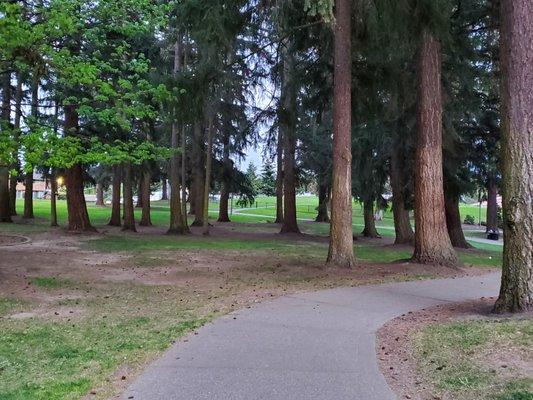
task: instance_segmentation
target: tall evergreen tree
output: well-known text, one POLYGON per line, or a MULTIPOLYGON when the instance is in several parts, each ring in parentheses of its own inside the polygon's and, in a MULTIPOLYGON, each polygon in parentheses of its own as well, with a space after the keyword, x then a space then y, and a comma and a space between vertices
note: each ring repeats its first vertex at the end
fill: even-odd
POLYGON ((533 307, 533 225, 533 147, 532 139, 533 135, 533 75, 532 71, 533 49, 533 4, 527 0, 501 0, 502 23, 501 28, 502 48, 501 52, 503 79, 502 91, 503 109, 502 115, 503 119, 502 129, 503 137, 503 184, 504 240, 502 282, 500 293, 494 309, 499 312, 513 312, 529 310, 533 307))
POLYGON ((347 268, 355 267, 355 260, 353 248, 352 213, 351 164, 351 68, 352 64, 351 59, 351 27, 352 9, 350 0, 335 0, 334 50, 334 80, 333 103, 333 154, 331 214, 331 224, 329 250, 327 260, 327 264, 347 268))

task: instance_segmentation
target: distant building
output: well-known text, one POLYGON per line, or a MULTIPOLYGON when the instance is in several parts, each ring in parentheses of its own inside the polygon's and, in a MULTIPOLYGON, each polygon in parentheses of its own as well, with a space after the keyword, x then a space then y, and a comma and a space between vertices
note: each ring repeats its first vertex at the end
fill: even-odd
MULTIPOLYGON (((34 181, 33 184, 33 199, 50 199, 50 189, 48 181, 43 178, 42 174, 34 173, 33 176, 34 181)), ((26 188, 24 182, 18 182, 16 188, 16 197, 19 199, 23 199, 26 188)))

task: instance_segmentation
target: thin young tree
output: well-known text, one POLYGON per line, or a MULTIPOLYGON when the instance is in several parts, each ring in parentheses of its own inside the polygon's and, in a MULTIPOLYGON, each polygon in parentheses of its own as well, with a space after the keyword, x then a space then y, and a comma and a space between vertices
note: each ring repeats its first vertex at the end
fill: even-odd
POLYGON ((126 161, 122 163, 123 179, 123 205, 124 219, 122 229, 124 231, 128 230, 131 231, 136 232, 134 212, 133 191, 133 182, 132 165, 130 161, 126 161))
MULTIPOLYGON (((11 129, 11 96, 12 92, 11 83, 11 73, 7 72, 2 75, 2 108, 0 118, 0 127, 2 135, 9 137, 11 129)), ((12 222, 9 192, 9 164, 0 159, 0 222, 12 222)))
POLYGON ((209 113, 207 127, 207 139, 206 154, 205 177, 204 187, 203 194, 204 194, 202 206, 203 212, 202 231, 203 235, 209 235, 209 194, 210 190, 212 166, 213 150, 213 146, 214 132, 215 128, 214 124, 215 110, 209 110, 208 113, 209 113))
MULTIPOLYGON (((25 186, 24 199, 24 205, 23 218, 28 219, 33 219, 34 217, 33 198, 34 170, 33 166, 26 170, 24 181, 25 186)), ((39 87, 40 81, 37 69, 37 67, 33 74, 31 84, 31 118, 30 129, 38 124, 39 116, 39 87)))
POLYGON ((113 226, 122 226, 121 209, 121 195, 122 173, 122 169, 121 165, 117 163, 118 164, 113 165, 112 170, 113 170, 112 183, 111 216, 108 225, 113 226))
POLYGON ((282 61, 283 67, 280 106, 278 113, 279 127, 283 140, 283 220, 281 228, 281 233, 300 233, 297 222, 296 197, 296 159, 295 155, 296 149, 296 83, 296 75, 294 55, 294 50, 292 41, 287 39, 281 44, 282 48, 282 61))
POLYGON ((392 207, 395 232, 395 240, 394 244, 409 244, 413 243, 414 237, 414 233, 411 225, 409 213, 407 206, 404 173, 405 161, 404 154, 400 153, 402 149, 397 142, 391 150, 390 163, 390 182, 393 196, 392 201, 392 207))
POLYGON ((10 194, 10 201, 11 213, 13 216, 17 215, 16 205, 17 193, 16 187, 18 180, 18 175, 21 170, 21 165, 19 157, 19 152, 20 132, 22 116, 22 102, 24 94, 22 77, 20 72, 17 75, 17 84, 15 92, 15 114, 13 136, 14 143, 16 147, 13 152, 13 162, 14 160, 13 169, 17 172, 11 174, 9 186, 10 194))

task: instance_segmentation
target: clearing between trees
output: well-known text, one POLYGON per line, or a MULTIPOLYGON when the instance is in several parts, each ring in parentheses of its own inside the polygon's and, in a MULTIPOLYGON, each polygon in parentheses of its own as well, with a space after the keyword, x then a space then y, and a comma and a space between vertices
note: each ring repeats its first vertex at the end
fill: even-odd
MULTIPOLYGON (((90 206, 91 217, 99 232, 87 235, 72 235, 59 228, 48 227, 44 208, 36 207, 37 219, 33 222, 23 222, 2 226, 2 259, 0 263, 1 321, 0 359, 2 364, 0 399, 82 398, 90 392, 92 398, 107 398, 121 391, 147 362, 159 354, 178 338, 219 316, 264 300, 291 293, 362 284, 480 274, 496 268, 501 262, 501 253, 475 249, 460 251, 464 266, 460 270, 409 263, 410 246, 392 246, 393 238, 371 239, 360 238, 353 244, 360 266, 352 270, 324 268, 324 262, 329 240, 316 227, 326 225, 303 221, 300 225, 304 235, 278 235, 278 225, 261 222, 257 217, 234 216, 247 222, 213 223, 209 237, 202 236, 199 228, 193 228, 193 234, 182 237, 164 235, 166 219, 158 225, 158 212, 164 213, 168 210, 162 202, 153 208, 153 227, 139 227, 138 234, 121 232, 120 228, 105 226, 110 209, 90 206)), ((59 219, 64 217, 64 205, 60 202, 59 219)))

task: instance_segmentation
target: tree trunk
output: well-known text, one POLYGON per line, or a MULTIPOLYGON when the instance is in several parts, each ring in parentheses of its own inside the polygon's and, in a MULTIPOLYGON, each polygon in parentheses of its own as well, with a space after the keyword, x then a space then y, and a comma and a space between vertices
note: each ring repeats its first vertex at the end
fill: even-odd
POLYGON ((469 248, 471 247, 466 240, 462 228, 462 223, 460 215, 459 204, 459 196, 453 193, 449 193, 446 189, 445 192, 445 207, 446 223, 449 236, 453 247, 460 248, 469 248))
POLYGON ((275 223, 283 223, 283 166, 283 137, 282 133, 280 129, 278 129, 277 148, 277 156, 276 154, 277 162, 276 189, 276 218, 275 223))
MULTIPOLYGON (((0 222, 12 222, 9 192, 9 165, 0 164, 0 222)), ((3 130, 7 130, 11 128, 11 123, 10 119, 11 111, 11 73, 5 73, 3 79, 3 83, 2 87, 3 91, 2 104, 2 109, 0 121, 1 126, 0 127, 3 130)))
POLYGON ((230 222, 228 210, 229 202, 230 191, 231 169, 232 169, 231 162, 229 155, 229 137, 226 133, 223 140, 223 168, 220 197, 218 222, 230 222))
MULTIPOLYGON (((57 213, 57 201, 58 191, 57 170, 53 166, 50 170, 51 190, 51 195, 50 210, 51 214, 50 221, 51 226, 54 227, 58 226, 57 213)), ((54 100, 54 108, 53 129, 54 133, 58 133, 59 122, 58 118, 59 114, 59 105, 57 100, 54 100)))
MULTIPOLYGON (((33 194, 33 174, 34 170, 32 165, 32 169, 26 171, 25 178, 24 209, 23 218, 28 219, 34 219, 33 194)), ((39 113, 38 109, 39 97, 39 80, 37 76, 34 76, 32 80, 31 89, 31 114, 32 120, 30 124, 30 129, 38 123, 39 113)))
POLYGON ((529 0, 502 0, 502 19, 501 30, 502 46, 501 55, 503 70, 503 103, 502 122, 503 144, 502 176, 504 235, 502 282, 500 294, 495 306, 496 312, 518 312, 533 309, 533 142, 533 75, 532 71, 533 55, 533 2, 529 0))
POLYGON ((122 167, 123 175, 123 191, 124 197, 123 201, 124 215, 124 220, 122 228, 123 231, 129 230, 130 231, 136 232, 134 211, 133 192, 133 186, 132 167, 130 162, 124 162, 122 167))
POLYGON ((392 151, 390 162, 390 181, 393 195, 392 202, 393 213, 395 232, 395 240, 394 244, 409 244, 413 243, 414 237, 414 233, 410 223, 409 212, 406 208, 404 194, 402 172, 404 165, 402 161, 402 155, 398 146, 396 146, 392 151))
POLYGON ((121 209, 121 197, 122 169, 120 164, 117 164, 113 166, 112 191, 112 208, 111 217, 108 225, 113 226, 122 226, 121 209))
MULTIPOLYGON (((170 160, 170 173, 169 177, 170 183, 170 222, 167 234, 182 234, 186 233, 188 229, 185 222, 186 216, 182 214, 181 196, 180 187, 180 161, 178 153, 179 145, 179 129, 175 108, 173 112, 174 119, 171 126, 171 146, 174 151, 170 160)), ((174 60, 173 73, 175 77, 181 69, 182 51, 180 34, 174 44, 174 60)))
POLYGON ((196 122, 194 130, 194 141, 193 145, 194 149, 193 160, 194 158, 193 182, 194 192, 193 190, 194 198, 194 212, 195 218, 191 226, 203 226, 204 197, 205 175, 205 161, 204 138, 204 130, 201 122, 196 122))
MULTIPOLYGON (((13 153, 13 157, 15 161, 13 167, 19 174, 21 170, 19 155, 20 129, 22 114, 22 105, 23 91, 21 75, 20 73, 17 77, 17 86, 15 96, 15 107, 14 138, 16 148, 13 153)), ((13 173, 10 177, 10 199, 11 215, 17 215, 16 206, 16 188, 18 180, 18 176, 13 173)))
MULTIPOLYGON (((190 230, 188 225, 187 208, 187 137, 187 133, 190 129, 188 125, 183 124, 181 128, 182 128, 181 140, 181 200, 183 223, 184 228, 185 232, 190 233, 190 230)), ((189 36, 186 30, 183 39, 183 68, 186 69, 188 68, 189 43, 189 36)))
POLYGON ((294 57, 291 40, 285 40, 282 45, 283 72, 281 93, 280 97, 281 107, 278 111, 279 127, 283 140, 283 220, 281 228, 281 233, 300 233, 297 222, 296 197, 296 165, 295 161, 296 139, 296 93, 294 57))
POLYGON ((194 177, 194 172, 193 170, 192 175, 193 181, 190 188, 189 195, 189 200, 190 206, 188 214, 191 215, 195 215, 196 213, 196 192, 194 184, 195 176, 194 177))
MULTIPOLYGON (((167 232, 169 234, 182 234, 187 233, 184 224, 184 217, 182 214, 180 184, 180 178, 179 155, 175 152, 170 159, 170 172, 169 176, 170 184, 170 221, 169 228, 167 232)), ((171 134, 171 144, 172 148, 177 150, 179 146, 178 129, 177 122, 173 122, 171 134)))
POLYGON ((168 197, 167 180, 166 178, 162 178, 162 193, 161 200, 166 200, 170 199, 168 197))
POLYGON ((206 163, 205 172, 205 179, 203 205, 203 219, 202 223, 203 229, 203 235, 209 235, 209 203, 210 181, 212 165, 212 160, 214 128, 213 114, 211 114, 209 118, 207 133, 206 163))
POLYGON ((363 236, 373 238, 382 238, 377 231, 375 224, 374 213, 374 200, 367 200, 363 202, 364 227, 362 234, 363 236))
POLYGON ((100 183, 96 183, 96 197, 95 206, 105 207, 104 198, 104 192, 103 185, 100 183))
POLYGON ((9 197, 10 211, 12 216, 16 216, 17 215, 16 206, 16 193, 17 193, 16 189, 18 178, 17 180, 17 175, 11 174, 9 178, 9 197))
POLYGON ((23 218, 28 219, 34 219, 33 204, 33 167, 30 171, 26 172, 25 176, 25 180, 24 205, 23 218))
POLYGON ((415 248, 412 260, 417 263, 428 264, 434 264, 455 267, 459 266, 459 260, 453 248, 447 231, 444 204, 442 150, 442 109, 441 86, 441 63, 440 44, 429 31, 425 30, 422 35, 422 46, 420 50, 419 79, 418 131, 415 161, 415 248))
POLYGON ((190 232, 188 225, 187 212, 187 196, 186 181, 187 183, 186 174, 187 173, 186 168, 187 155, 186 146, 186 131, 182 126, 182 130, 181 145, 182 143, 181 151, 182 149, 181 156, 181 200, 183 223, 185 232, 190 232))
MULTIPOLYGON (((68 219, 68 229, 71 231, 95 231, 95 228, 91 225, 86 205, 84 193, 83 170, 81 164, 76 164, 65 170, 65 179, 68 219)), ((66 135, 77 134, 79 129, 78 120, 78 114, 75 105, 66 105, 64 108, 64 130, 66 135)))
POLYGON ((317 218, 316 216, 315 222, 329 222, 328 208, 329 196, 329 189, 328 185, 324 183, 319 180, 318 191, 318 202, 319 200, 317 218))
POLYGON ((142 208, 143 206, 143 200, 142 196, 143 184, 142 172, 141 171, 141 175, 138 180, 137 185, 137 202, 135 206, 137 208, 142 208))
POLYGON ((12 222, 11 215, 9 200, 9 167, 5 166, 0 166, 0 222, 12 222))
POLYGON ((351 0, 335 0, 335 14, 336 20, 334 28, 334 78, 333 101, 333 162, 330 239, 327 264, 347 268, 355 267, 355 260, 353 246, 352 209, 351 168, 351 115, 352 111, 351 102, 351 72, 352 66, 351 59, 352 55, 351 46, 351 0))
POLYGON ((498 222, 498 206, 497 202, 498 188, 493 178, 489 178, 487 189, 488 194, 487 201, 487 205, 486 228, 487 232, 490 231, 499 231, 498 222))
POLYGON ((142 203, 142 213, 141 217, 140 226, 152 226, 151 217, 151 211, 150 196, 151 192, 150 188, 151 180, 151 171, 147 168, 142 172, 141 181, 141 190, 140 195, 142 203))
POLYGON ((51 190, 51 206, 50 210, 51 214, 51 219, 50 224, 53 228, 54 227, 58 226, 57 215, 57 203, 56 205, 57 198, 57 194, 58 190, 57 185, 57 179, 56 174, 54 169, 52 169, 51 172, 50 176, 51 190))

